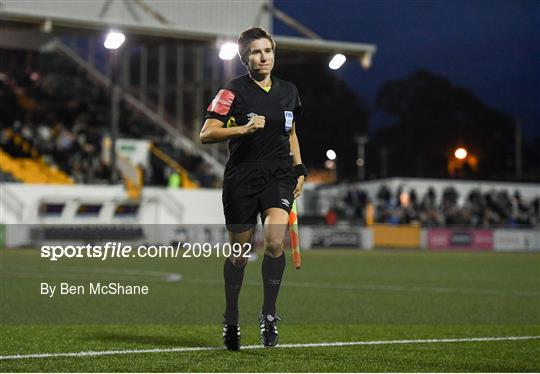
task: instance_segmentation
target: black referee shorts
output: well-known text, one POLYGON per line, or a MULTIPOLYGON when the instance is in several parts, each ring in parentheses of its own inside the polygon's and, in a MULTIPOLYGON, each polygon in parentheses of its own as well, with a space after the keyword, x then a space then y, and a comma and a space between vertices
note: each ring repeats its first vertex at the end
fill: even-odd
POLYGON ((283 209, 289 213, 293 202, 294 191, 297 181, 291 158, 276 160, 249 162, 233 165, 227 165, 224 177, 222 197, 227 230, 238 233, 246 231, 254 227, 257 222, 257 215, 261 214, 268 209, 274 207, 283 209))

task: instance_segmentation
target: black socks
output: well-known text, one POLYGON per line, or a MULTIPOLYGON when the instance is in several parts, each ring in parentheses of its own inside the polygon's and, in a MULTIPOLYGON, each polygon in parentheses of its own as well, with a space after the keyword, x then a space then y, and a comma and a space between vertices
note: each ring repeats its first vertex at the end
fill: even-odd
POLYGON ((238 311, 238 301, 244 275, 245 265, 238 267, 234 266, 229 259, 225 259, 223 275, 224 274, 225 291, 226 305, 226 309, 224 314, 225 322, 230 324, 234 324, 238 323, 239 312, 238 311))
POLYGON ((285 266, 285 256, 283 253, 281 256, 276 258, 265 255, 262 264, 262 275, 264 287, 264 301, 262 309, 262 314, 267 315, 269 314, 274 315, 276 311, 276 302, 285 266))
MULTIPOLYGON (((284 254, 276 258, 265 255, 262 262, 262 275, 264 291, 264 300, 261 314, 266 315, 270 314, 274 315, 276 311, 276 302, 281 282, 285 267, 285 255, 284 254)), ((234 266, 230 260, 226 258, 223 269, 225 288, 226 307, 224 315, 225 322, 229 324, 234 324, 238 323, 239 314, 238 307, 239 296, 244 276, 245 264, 240 267, 234 266)))

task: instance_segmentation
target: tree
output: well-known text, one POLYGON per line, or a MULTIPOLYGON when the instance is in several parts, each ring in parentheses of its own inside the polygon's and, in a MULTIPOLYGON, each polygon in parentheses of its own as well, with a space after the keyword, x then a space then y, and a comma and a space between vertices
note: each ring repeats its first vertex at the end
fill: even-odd
MULTIPOLYGON (((380 160, 379 156, 375 150, 384 147, 388 150, 388 171, 391 176, 447 177, 447 160, 455 146, 464 146, 478 158, 478 172, 469 171, 463 176, 477 178, 504 178, 514 175, 514 124, 512 118, 486 105, 467 89, 454 85, 445 78, 426 71, 418 71, 405 79, 393 80, 385 83, 379 91, 376 98, 376 108, 391 116, 394 122, 389 126, 381 129, 376 132, 369 156, 370 160, 380 160)), ((370 162, 367 167, 372 166, 368 173, 376 173, 380 164, 370 162)))

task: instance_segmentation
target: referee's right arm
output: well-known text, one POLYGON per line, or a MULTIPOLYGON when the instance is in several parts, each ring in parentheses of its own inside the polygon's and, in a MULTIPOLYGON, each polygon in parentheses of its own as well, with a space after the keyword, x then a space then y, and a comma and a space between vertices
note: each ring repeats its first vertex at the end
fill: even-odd
POLYGON ((245 126, 237 126, 228 128, 224 127, 224 122, 214 118, 209 118, 206 120, 200 133, 200 139, 202 144, 215 143, 230 139, 238 136, 247 135, 255 132, 260 129, 264 128, 265 122, 265 116, 253 116, 245 126))

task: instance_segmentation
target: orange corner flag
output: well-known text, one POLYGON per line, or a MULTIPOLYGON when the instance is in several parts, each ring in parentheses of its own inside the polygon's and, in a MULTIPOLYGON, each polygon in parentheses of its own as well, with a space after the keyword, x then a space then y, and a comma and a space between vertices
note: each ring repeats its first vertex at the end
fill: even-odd
POLYGON ((296 199, 293 203, 289 218, 289 230, 292 254, 292 260, 296 268, 296 269, 300 269, 301 265, 301 260, 298 229, 298 217, 296 203, 296 199))

